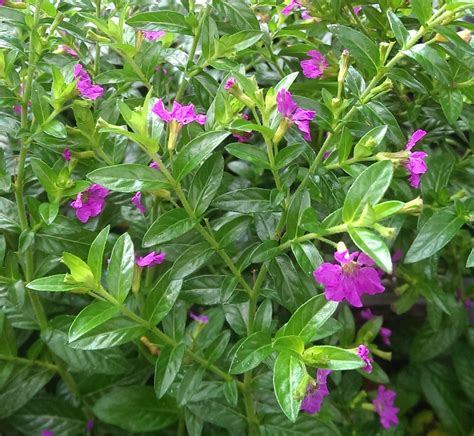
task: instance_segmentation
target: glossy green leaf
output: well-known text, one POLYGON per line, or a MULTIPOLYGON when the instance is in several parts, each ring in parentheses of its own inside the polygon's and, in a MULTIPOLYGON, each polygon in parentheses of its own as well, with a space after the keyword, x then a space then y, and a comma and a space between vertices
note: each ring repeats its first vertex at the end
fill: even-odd
POLYGON ((183 14, 174 11, 164 10, 159 11, 138 13, 127 20, 127 24, 133 27, 136 27, 148 30, 164 30, 170 32, 186 35, 192 35, 192 31, 183 14))
POLYGON ((73 284, 65 282, 66 275, 64 274, 52 275, 54 276, 45 277, 34 280, 27 285, 28 288, 34 290, 38 291, 51 292, 70 292, 68 291, 77 292, 84 289, 76 284, 73 284))
POLYGON ((271 192, 270 190, 258 188, 249 188, 233 191, 221 195, 214 200, 213 204, 220 209, 244 213, 264 212, 273 210, 274 208, 270 200, 271 192))
POLYGON ((156 191, 162 189, 170 189, 169 185, 165 180, 161 172, 147 166, 135 164, 120 164, 96 169, 86 176, 93 182, 99 184, 113 191, 129 193, 140 191, 156 191))
POLYGON ((231 379, 233 380, 229 380, 224 383, 223 388, 224 395, 228 403, 233 406, 237 406, 238 402, 238 388, 235 379, 231 379))
POLYGON ((425 24, 431 16, 432 10, 432 0, 412 0, 411 4, 413 13, 421 24, 425 24))
POLYGON ((291 243, 291 249, 299 265, 304 272, 309 276, 323 261, 323 260, 318 250, 313 243, 307 241, 302 243, 296 242, 291 243))
POLYGON ((158 219, 150 226, 143 239, 143 247, 149 247, 167 242, 183 235, 189 231, 196 225, 196 221, 190 217, 184 209, 177 208, 169 211, 158 217, 158 219))
POLYGON ((414 263, 431 256, 442 248, 455 236, 458 231, 464 224, 465 220, 457 215, 457 213, 450 208, 443 208, 433 214, 423 226, 410 247, 405 258, 405 263, 414 263))
POLYGON ((266 331, 257 331, 244 340, 237 349, 230 366, 230 373, 235 374, 243 373, 256 367, 272 353, 272 343, 270 334, 266 331))
POLYGON ((158 399, 162 398, 170 388, 178 373, 179 372, 184 355, 185 349, 185 345, 181 343, 175 347, 167 346, 162 349, 155 365, 154 382, 155 393, 158 399))
POLYGON ((177 154, 173 166, 173 173, 176 179, 180 180, 192 171, 208 158, 211 154, 224 140, 229 134, 229 132, 223 131, 213 131, 209 132, 206 132, 198 136, 185 145, 177 154))
POLYGON ((355 350, 348 350, 332 346, 322 345, 324 346, 316 346, 306 349, 303 355, 304 361, 309 365, 337 371, 342 370, 349 370, 363 367, 366 364, 358 356, 355 350))
POLYGON ((189 247, 175 262, 171 271, 171 276, 174 280, 185 278, 204 265, 214 255, 214 251, 206 241, 189 247))
POLYGON ((392 262, 390 252, 387 246, 381 236, 372 230, 364 228, 349 227, 348 231, 351 238, 358 248, 362 250, 366 254, 375 261, 378 266, 388 273, 391 273, 392 269, 392 262))
POLYGON ((164 318, 172 308, 178 296, 182 286, 182 280, 178 279, 172 279, 172 274, 168 273, 163 275, 147 296, 144 313, 144 315, 151 323, 156 324, 164 318))
POLYGON ((281 409, 291 422, 295 422, 297 418, 306 387, 307 375, 305 366, 303 362, 292 355, 283 351, 278 356, 275 362, 273 373, 273 383, 276 398, 281 409))
POLYGON ((107 273, 106 280, 108 290, 121 304, 126 298, 131 286, 134 272, 135 262, 134 245, 129 235, 125 233, 118 239, 113 248, 107 273))
POLYGON ((407 30, 401 21, 393 11, 387 11, 387 17, 391 28, 399 45, 404 48, 409 38, 409 34, 407 30))
POLYGON ((253 145, 241 143, 232 143, 225 147, 228 152, 234 156, 238 158, 252 163, 257 166, 262 168, 269 169, 270 167, 268 160, 267 154, 261 149, 257 148, 253 145))
POLYGON ((110 226, 107 226, 99 233, 92 243, 89 250, 87 261, 87 263, 91 269, 97 283, 100 284, 102 275, 102 267, 104 255, 105 250, 110 229, 110 226))

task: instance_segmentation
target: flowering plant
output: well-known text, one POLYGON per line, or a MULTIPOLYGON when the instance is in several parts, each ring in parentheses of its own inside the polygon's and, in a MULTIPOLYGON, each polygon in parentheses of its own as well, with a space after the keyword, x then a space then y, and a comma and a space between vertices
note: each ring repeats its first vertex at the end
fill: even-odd
POLYGON ((7 435, 160 434, 340 435, 345 434, 467 434, 473 427, 474 344, 473 307, 474 288, 468 277, 474 262, 471 233, 474 211, 472 176, 473 63, 472 24, 463 20, 473 8, 467 1, 389 0, 373 3, 297 0, 67 1, 0 1, 0 426, 7 435))

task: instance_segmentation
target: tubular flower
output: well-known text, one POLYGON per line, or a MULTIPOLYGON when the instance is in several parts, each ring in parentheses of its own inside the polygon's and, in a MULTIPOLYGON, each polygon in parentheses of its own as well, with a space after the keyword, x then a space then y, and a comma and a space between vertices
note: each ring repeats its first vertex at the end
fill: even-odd
POLYGON ((76 86, 78 90, 82 97, 87 98, 91 100, 95 100, 103 95, 104 91, 103 87, 98 85, 94 85, 89 75, 82 65, 76 64, 74 67, 74 77, 78 80, 76 86))
POLYGON ((306 53, 310 58, 300 62, 300 65, 303 71, 304 76, 311 79, 315 79, 321 77, 326 69, 329 67, 329 64, 324 56, 320 51, 315 50, 311 50, 306 53))
POLYGON ((182 126, 194 122, 203 125, 206 123, 207 116, 203 114, 199 114, 195 112, 195 108, 193 104, 183 105, 176 101, 174 101, 171 111, 167 111, 164 106, 162 99, 160 99, 153 105, 152 112, 169 125, 168 149, 172 151, 175 147, 179 131, 181 130, 182 126))
POLYGON ((70 161, 72 157, 72 153, 70 149, 69 148, 65 148, 63 151, 63 159, 66 161, 70 161))
POLYGON ((166 254, 167 253, 163 252, 158 253, 154 251, 153 251, 148 254, 144 256, 140 257, 137 257, 136 262, 137 265, 142 268, 145 267, 150 267, 163 263, 165 260, 166 254))
POLYGON ((144 214, 146 210, 144 205, 142 204, 141 199, 142 194, 140 191, 136 193, 131 199, 132 204, 134 204, 141 213, 144 214))
POLYGON ((66 45, 64 45, 60 46, 60 48, 70 55, 74 57, 79 57, 79 55, 76 50, 73 49, 66 45))
POLYGON ((327 386, 327 378, 331 371, 330 370, 318 369, 316 376, 316 380, 309 383, 306 390, 306 394, 302 403, 299 409, 306 412, 309 414, 314 414, 318 412, 321 408, 322 403, 325 396, 330 395, 327 386))
POLYGON ((205 315, 197 315, 192 312, 189 313, 190 318, 197 322, 201 324, 208 324, 209 320, 209 318, 205 315))
POLYGON ((235 78, 232 77, 228 79, 225 84, 224 87, 225 90, 228 91, 237 83, 235 78))
POLYGON ((102 211, 105 205, 105 200, 110 191, 98 184, 93 184, 84 191, 77 194, 76 199, 70 203, 70 206, 76 210, 76 216, 82 223, 86 223, 90 218, 98 216, 102 211))
POLYGON ((342 251, 336 251, 334 256, 339 265, 326 262, 320 265, 313 273, 315 280, 324 285, 326 298, 330 300, 339 302, 345 299, 353 306, 358 307, 362 307, 361 296, 364 294, 372 295, 384 292, 385 289, 381 282, 381 278, 374 267, 373 269, 374 261, 363 253, 355 252, 351 254, 346 249, 342 251))
POLYGON ((301 108, 293 101, 291 93, 287 89, 283 89, 278 92, 276 99, 278 111, 286 121, 286 123, 282 123, 276 133, 274 140, 278 143, 281 139, 289 126, 295 123, 299 129, 303 134, 304 138, 308 141, 311 141, 310 127, 310 123, 313 119, 315 115, 315 111, 305 110, 301 108))
POLYGON ((392 330, 388 328, 382 327, 380 330, 380 335, 385 345, 391 345, 391 343, 390 338, 392 334, 392 330))
POLYGON ((365 364, 365 366, 361 369, 364 371, 368 373, 372 373, 372 365, 373 359, 369 357, 369 351, 368 347, 364 345, 360 345, 357 349, 357 355, 362 359, 365 364))
POLYGON ((404 164, 406 168, 410 174, 409 181, 411 186, 415 188, 419 187, 422 174, 426 173, 427 169, 427 166, 425 162, 425 158, 427 157, 427 153, 418 151, 416 152, 411 152, 412 148, 428 133, 421 129, 417 129, 412 135, 406 145, 406 149, 409 153, 408 161, 404 164))
POLYGON ((396 392, 391 390, 387 390, 382 384, 378 388, 377 395, 373 402, 375 410, 379 416, 381 425, 386 429, 399 424, 398 416, 399 408, 395 407, 394 404, 396 396, 396 392))
POLYGON ((142 33, 145 39, 146 39, 149 41, 155 41, 165 36, 166 32, 164 31, 142 31, 142 33))

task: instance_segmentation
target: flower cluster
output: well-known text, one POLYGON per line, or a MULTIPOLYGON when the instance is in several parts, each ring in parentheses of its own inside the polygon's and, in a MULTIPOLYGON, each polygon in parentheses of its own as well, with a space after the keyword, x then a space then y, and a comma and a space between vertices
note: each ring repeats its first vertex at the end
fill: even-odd
POLYGON ((104 90, 101 86, 93 84, 90 76, 81 64, 76 64, 74 67, 74 76, 77 80, 77 89, 81 95, 85 98, 92 100, 102 97, 104 90))

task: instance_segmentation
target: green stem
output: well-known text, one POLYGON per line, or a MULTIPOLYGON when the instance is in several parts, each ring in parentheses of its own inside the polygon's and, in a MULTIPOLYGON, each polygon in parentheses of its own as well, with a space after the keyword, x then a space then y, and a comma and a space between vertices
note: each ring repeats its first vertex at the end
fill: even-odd
POLYGON ((59 373, 59 367, 51 363, 38 360, 32 360, 15 356, 11 356, 2 354, 0 354, 0 361, 10 362, 22 365, 31 366, 38 366, 46 368, 59 373))
MULTIPOLYGON (((100 43, 96 42, 95 51, 94 66, 93 68, 94 72, 94 76, 98 75, 100 70, 100 43)), ((100 20, 101 14, 101 0, 96 0, 96 11, 95 9, 96 14, 96 18, 100 20)))

